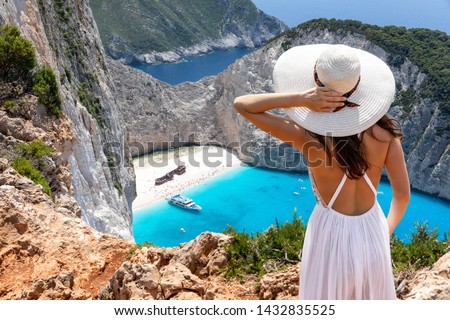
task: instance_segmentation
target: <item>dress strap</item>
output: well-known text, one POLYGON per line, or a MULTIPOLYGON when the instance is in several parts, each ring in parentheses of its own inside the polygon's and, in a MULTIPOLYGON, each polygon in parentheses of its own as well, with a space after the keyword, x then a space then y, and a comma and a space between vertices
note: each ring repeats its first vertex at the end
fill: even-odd
POLYGON ((365 172, 363 176, 369 186, 372 190, 374 193, 376 197, 377 195, 377 190, 374 186, 370 179, 367 175, 365 172))
POLYGON ((309 167, 308 166, 308 171, 310 178, 312 189, 316 199, 316 202, 321 204, 322 207, 327 207, 327 204, 325 203, 318 190, 317 185, 315 181, 315 179, 309 167))
POLYGON ((347 175, 344 173, 343 177, 335 192, 332 197, 328 204, 328 207, 331 208, 332 208, 333 205, 341 190, 347 178, 347 175))

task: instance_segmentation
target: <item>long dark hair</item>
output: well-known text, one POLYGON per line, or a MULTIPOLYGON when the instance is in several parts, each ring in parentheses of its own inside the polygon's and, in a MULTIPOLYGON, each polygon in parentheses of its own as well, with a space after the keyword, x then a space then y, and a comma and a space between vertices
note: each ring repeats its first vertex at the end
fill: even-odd
MULTIPOLYGON (((348 178, 353 179, 357 179, 363 175, 365 171, 370 168, 370 165, 366 158, 363 144, 362 143, 362 133, 359 138, 357 134, 352 136, 340 137, 324 136, 308 131, 310 135, 317 139, 325 150, 328 158, 330 161, 334 156, 341 168, 345 169, 348 178), (333 155, 331 152, 334 148, 335 152, 333 155)), ((402 139, 403 135, 398 121, 386 115, 384 115, 376 124, 396 138, 402 139)), ((366 131, 366 132, 376 139, 379 140, 373 133, 371 128, 366 131)))

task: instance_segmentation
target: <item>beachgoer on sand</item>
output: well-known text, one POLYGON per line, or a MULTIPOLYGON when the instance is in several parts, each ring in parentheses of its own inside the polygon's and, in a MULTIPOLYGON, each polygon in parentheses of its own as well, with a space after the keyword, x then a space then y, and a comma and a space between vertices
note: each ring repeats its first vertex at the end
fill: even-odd
POLYGON ((368 52, 343 45, 316 44, 293 47, 282 54, 275 64, 273 75, 275 93, 248 95, 235 98, 234 106, 238 112, 258 127, 301 151, 307 160, 313 189, 317 199, 317 203, 308 222, 302 255, 300 271, 300 290, 299 295, 301 299, 396 299, 390 253, 390 236, 404 215, 410 196, 410 187, 401 142, 402 135, 397 122, 386 115, 395 95, 395 79, 389 67, 379 58, 368 52), (377 191, 383 168, 385 166, 392 187, 393 195, 387 219, 377 201, 377 191), (282 107, 290 119, 266 111, 282 107))

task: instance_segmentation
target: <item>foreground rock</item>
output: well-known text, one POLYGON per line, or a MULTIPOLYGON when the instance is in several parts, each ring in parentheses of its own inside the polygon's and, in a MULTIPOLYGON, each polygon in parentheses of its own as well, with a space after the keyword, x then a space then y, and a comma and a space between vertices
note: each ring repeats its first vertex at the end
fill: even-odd
POLYGON ((257 277, 249 276, 242 282, 235 280, 226 281, 220 273, 228 261, 228 256, 224 246, 232 240, 229 236, 216 233, 205 232, 192 241, 179 248, 142 248, 135 253, 131 260, 123 263, 106 286, 101 289, 99 296, 104 299, 151 299, 190 300, 203 299, 207 300, 264 299, 291 299, 296 297, 298 293, 298 268, 292 268, 278 274, 266 275, 261 282, 257 277))
POLYGON ((409 283, 407 288, 411 291, 405 296, 405 299, 432 300, 450 300, 450 252, 449 252, 437 261, 430 270, 425 270, 419 271, 409 283))
POLYGON ((297 299, 299 291, 299 266, 294 266, 282 271, 270 273, 263 276, 260 282, 260 287, 259 298, 262 300, 284 300, 297 299))
POLYGON ((36 185, 30 180, 21 176, 9 166, 7 160, 0 157, 0 299, 89 299, 97 297, 99 287, 109 279, 125 258, 132 244, 112 236, 102 234, 87 226, 82 220, 65 208, 55 205, 49 197, 43 192, 41 187, 36 185))
MULTIPOLYGON (((299 285, 299 265, 295 265, 283 270, 266 274, 260 278, 250 275, 240 279, 226 280, 221 272, 228 262, 228 256, 224 247, 233 240, 226 235, 216 233, 204 232, 194 240, 178 248, 165 248, 145 247, 136 251, 129 261, 124 262, 116 272, 108 283, 100 289, 99 299, 114 299, 185 300, 242 300, 246 299, 257 300, 293 300, 298 299, 299 285)), ((413 275, 412 280, 396 284, 399 299, 435 299, 450 300, 450 252, 435 263, 431 270, 422 270, 413 275)))

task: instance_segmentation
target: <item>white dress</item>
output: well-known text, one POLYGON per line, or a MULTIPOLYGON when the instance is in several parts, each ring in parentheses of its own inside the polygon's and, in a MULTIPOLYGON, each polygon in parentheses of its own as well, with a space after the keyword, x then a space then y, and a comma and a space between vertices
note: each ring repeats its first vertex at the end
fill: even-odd
MULTIPOLYGON (((352 216, 342 214, 332 209, 334 203, 347 178, 345 174, 330 201, 326 206, 318 201, 308 222, 302 254, 302 258, 300 270, 300 286, 299 299, 320 300, 383 299, 396 299, 390 252, 390 242, 387 221, 377 200, 371 209, 362 215, 352 216)), ((364 178, 376 196, 377 192, 368 176, 364 173, 364 178)), ((318 192, 312 176, 313 191, 318 192)))

